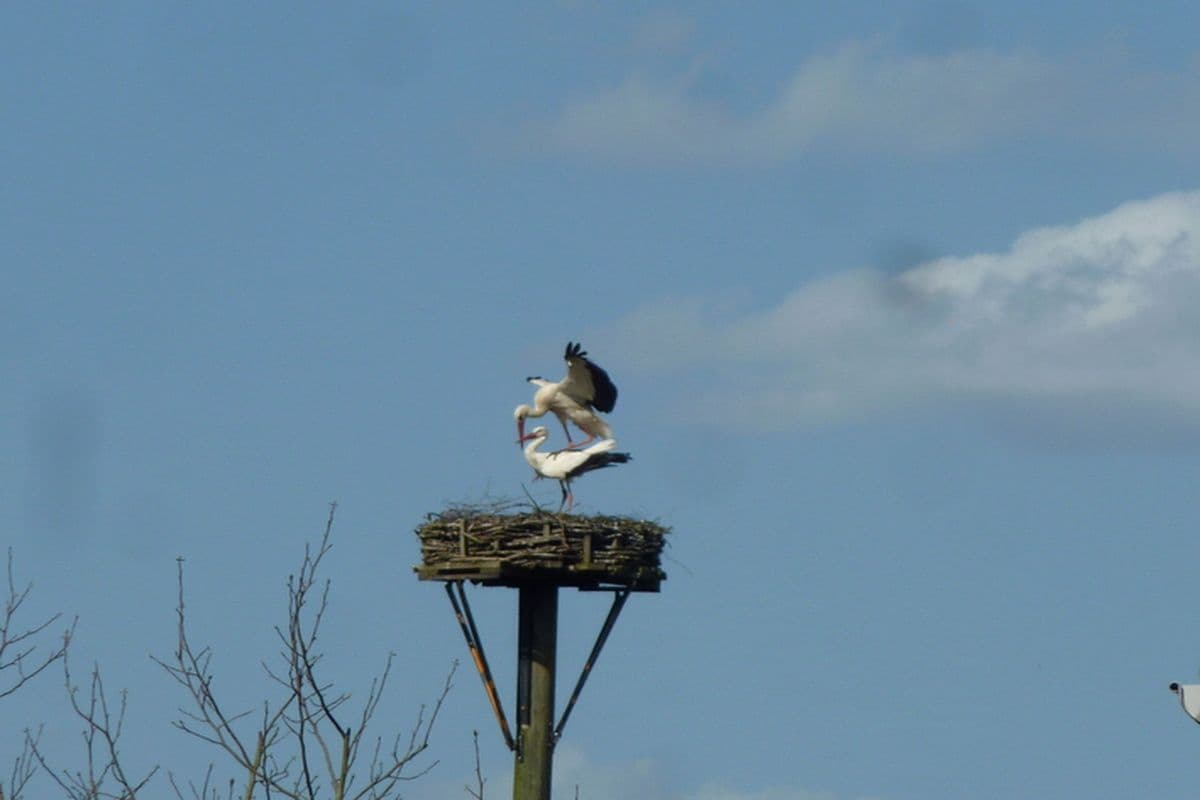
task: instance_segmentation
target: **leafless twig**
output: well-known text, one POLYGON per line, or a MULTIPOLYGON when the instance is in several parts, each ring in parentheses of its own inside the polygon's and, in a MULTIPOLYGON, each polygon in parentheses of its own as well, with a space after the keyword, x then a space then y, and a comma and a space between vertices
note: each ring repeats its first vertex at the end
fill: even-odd
MULTIPOLYGON (((300 569, 287 579, 288 608, 286 625, 276 627, 282 667, 262 666, 283 692, 272 702, 266 702, 252 735, 244 729, 248 711, 231 714, 219 703, 215 691, 211 648, 195 649, 188 637, 185 614, 182 561, 179 567, 178 644, 172 661, 154 659, 188 691, 189 708, 181 708, 176 728, 220 748, 247 776, 242 800, 252 800, 260 788, 268 799, 274 794, 295 800, 314 800, 327 794, 335 800, 382 800, 393 797, 398 784, 425 775, 437 762, 418 767, 415 760, 427 750, 432 729, 450 688, 457 663, 453 665, 427 719, 424 705, 408 735, 396 734, 387 747, 382 737, 375 737, 368 762, 361 750, 390 676, 394 655, 389 653, 381 674, 371 682, 359 714, 349 713, 350 695, 322 676, 322 655, 317 648, 318 635, 329 607, 330 581, 318 578, 323 561, 330 550, 336 504, 331 504, 323 536, 315 547, 306 545, 300 569), (360 776, 355 768, 362 756, 366 773, 360 776)), ((216 795, 207 778, 200 788, 192 787, 193 799, 216 795)))
POLYGON ((478 731, 473 729, 472 733, 473 739, 474 753, 475 775, 476 785, 473 787, 469 785, 465 786, 466 792, 475 800, 484 800, 484 786, 487 780, 482 776, 478 737, 478 731))
MULTIPOLYGON (((7 550, 6 573, 6 591, 0 616, 0 700, 11 696, 57 661, 65 659, 75 626, 74 622, 64 630, 56 646, 47 651, 38 652, 39 644, 37 638, 61 618, 61 613, 56 613, 38 622, 26 623, 19 619, 23 606, 29 597, 33 587, 31 582, 18 589, 14 574, 14 560, 12 547, 7 550)), ((40 741, 42 730, 40 726, 36 732, 26 730, 21 749, 13 760, 11 769, 6 778, 0 777, 0 800, 20 800, 39 766, 34 749, 40 741)))
POLYGON ((56 769, 50 766, 39 745, 40 736, 26 732, 26 743, 37 762, 71 800, 136 800, 138 794, 158 771, 157 765, 140 779, 133 779, 126 771, 120 755, 119 744, 123 729, 127 707, 127 691, 121 690, 119 703, 115 709, 111 707, 99 667, 94 664, 86 700, 80 700, 79 687, 72 682, 69 661, 65 654, 62 658, 65 686, 72 709, 77 717, 85 722, 85 727, 81 734, 84 743, 85 765, 82 769, 56 769), (110 783, 117 785, 117 791, 108 788, 110 783))
POLYGON ((0 800, 21 800, 24 790, 37 771, 38 765, 33 753, 31 742, 36 744, 40 739, 43 730, 40 725, 35 734, 26 729, 25 733, 25 740, 20 751, 13 761, 13 765, 6 784, 0 780, 0 800))
MULTIPOLYGON (((189 796, 193 800, 222 800, 219 790, 211 785, 214 766, 211 763, 206 771, 204 779, 200 786, 196 786, 194 782, 190 781, 186 784, 190 794, 186 796, 176 780, 174 774, 168 773, 169 781, 178 800, 188 800, 189 796)), ((227 786, 226 800, 234 800, 235 780, 229 779, 227 786)))
POLYGON ((57 660, 64 658, 74 629, 74 623, 63 633, 59 647, 35 657, 38 646, 34 639, 61 618, 61 613, 56 613, 40 622, 26 625, 18 622, 17 618, 32 589, 32 582, 18 590, 13 574, 13 552, 11 546, 7 552, 7 568, 6 573, 8 590, 0 620, 0 699, 13 694, 57 660))
MULTIPOLYGON (((178 598, 176 611, 177 627, 177 644, 171 661, 151 657, 187 691, 191 707, 179 709, 181 716, 172 723, 177 729, 216 746, 227 754, 246 776, 244 799, 249 800, 254 796, 254 787, 260 784, 291 798, 302 797, 295 786, 288 783, 289 773, 286 765, 278 765, 266 758, 268 750, 282 737, 281 721, 290 699, 285 698, 273 711, 268 703, 264 705, 262 720, 250 737, 235 724, 250 716, 250 711, 228 714, 214 692, 214 676, 211 670, 212 650, 207 646, 197 649, 189 638, 186 623, 183 560, 177 559, 178 598)), ((209 782, 207 776, 200 792, 207 791, 209 782)))

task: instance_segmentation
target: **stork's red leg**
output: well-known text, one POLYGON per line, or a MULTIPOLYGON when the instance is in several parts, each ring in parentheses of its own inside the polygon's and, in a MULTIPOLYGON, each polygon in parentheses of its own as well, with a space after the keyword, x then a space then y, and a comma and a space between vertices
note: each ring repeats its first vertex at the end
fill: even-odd
POLYGON ((569 443, 567 449, 576 449, 584 447, 599 438, 593 434, 589 434, 587 439, 581 442, 569 443))

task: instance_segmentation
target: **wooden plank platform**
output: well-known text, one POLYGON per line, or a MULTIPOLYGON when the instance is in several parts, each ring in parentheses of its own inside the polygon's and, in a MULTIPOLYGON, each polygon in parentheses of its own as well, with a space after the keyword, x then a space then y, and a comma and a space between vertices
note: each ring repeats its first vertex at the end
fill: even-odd
POLYGON ((414 566, 413 570, 421 581, 453 581, 466 580, 486 586, 503 586, 516 588, 531 583, 546 583, 585 590, 598 590, 624 588, 637 592, 659 592, 661 583, 666 577, 661 569, 645 566, 620 569, 565 563, 561 560, 546 559, 543 564, 514 564, 498 558, 472 558, 468 557, 414 566))

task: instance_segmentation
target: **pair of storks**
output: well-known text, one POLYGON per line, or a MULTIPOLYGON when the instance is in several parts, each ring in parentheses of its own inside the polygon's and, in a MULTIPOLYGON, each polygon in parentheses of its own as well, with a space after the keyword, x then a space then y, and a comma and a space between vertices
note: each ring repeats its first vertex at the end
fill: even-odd
POLYGON ((628 462, 632 456, 614 451, 617 445, 610 426, 599 414, 611 412, 617 399, 617 389, 603 368, 590 361, 579 343, 568 342, 564 356, 567 367, 567 376, 556 383, 538 377, 529 377, 528 381, 538 387, 533 398, 533 406, 522 404, 514 410, 520 444, 528 443, 524 448, 525 459, 538 476, 558 480, 562 494, 560 509, 572 510, 574 499, 570 482, 586 472, 628 462), (567 436, 568 448, 548 453, 539 452, 538 448, 548 439, 548 430, 541 425, 526 434, 524 420, 543 416, 552 412, 559 420, 567 436), (583 442, 572 442, 568 421, 589 435, 583 442))

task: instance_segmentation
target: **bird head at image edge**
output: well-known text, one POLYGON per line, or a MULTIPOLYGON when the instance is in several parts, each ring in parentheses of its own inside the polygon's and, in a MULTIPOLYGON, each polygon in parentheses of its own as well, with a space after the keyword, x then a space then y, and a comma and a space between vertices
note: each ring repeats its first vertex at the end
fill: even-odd
POLYGON ((1170 690, 1179 696, 1182 708, 1192 720, 1200 724, 1200 684, 1181 684, 1173 681, 1169 686, 1170 690))

